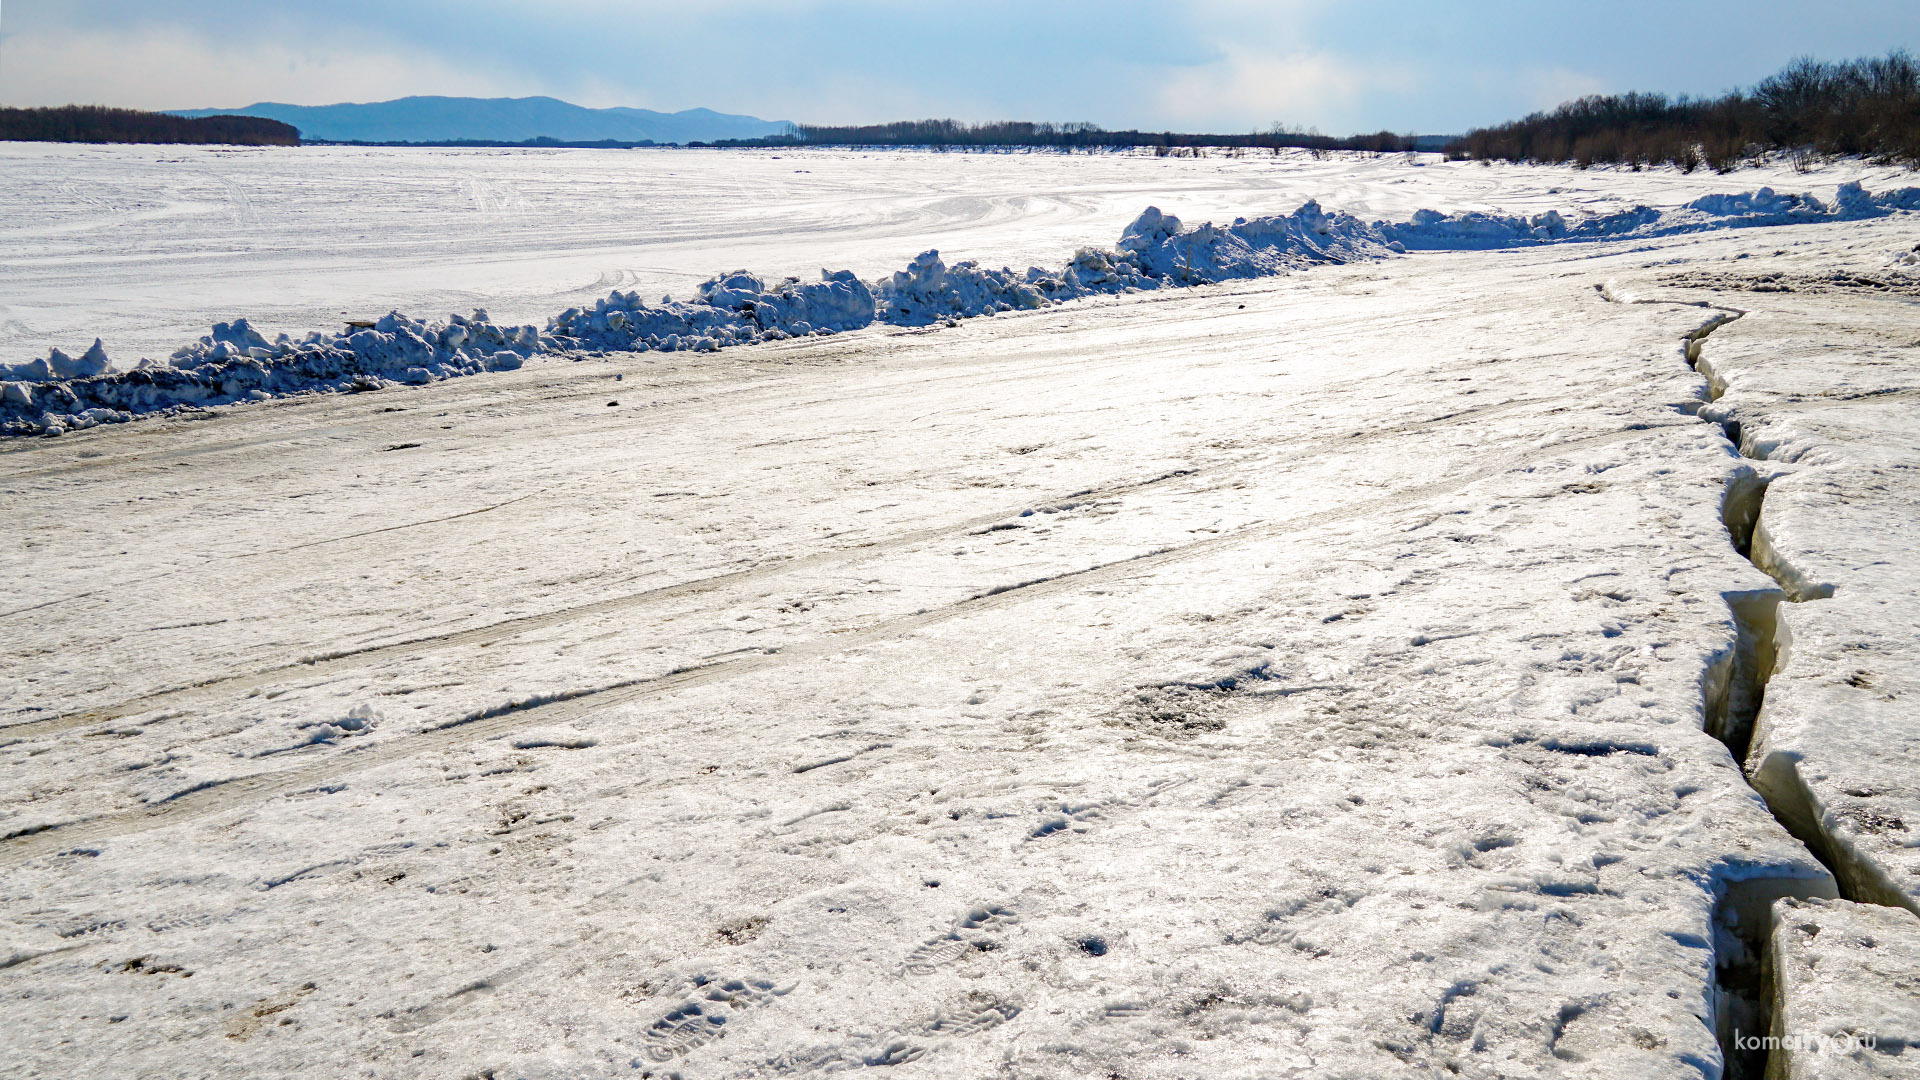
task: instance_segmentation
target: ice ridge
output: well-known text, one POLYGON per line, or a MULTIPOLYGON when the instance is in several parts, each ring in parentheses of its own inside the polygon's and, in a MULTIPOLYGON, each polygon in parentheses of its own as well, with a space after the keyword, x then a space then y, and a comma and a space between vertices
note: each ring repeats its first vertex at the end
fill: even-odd
POLYGON ((350 324, 342 331, 268 340, 241 318, 221 325, 166 359, 116 371, 99 340, 78 359, 56 349, 45 359, 0 366, 0 435, 51 435, 152 414, 311 392, 357 391, 518 368, 530 357, 595 352, 697 351, 859 329, 875 323, 918 326, 1007 311, 1034 309, 1083 297, 1273 276, 1321 264, 1383 258, 1412 251, 1481 249, 1669 235, 1717 229, 1852 220, 1920 209, 1920 187, 1874 194, 1850 182, 1829 203, 1811 194, 1782 194, 1765 187, 1749 193, 1710 195, 1666 212, 1643 206, 1571 222, 1555 211, 1532 216, 1418 211, 1406 222, 1367 221, 1308 202, 1291 214, 1188 227, 1151 206, 1123 232, 1115 249, 1082 248, 1061 269, 991 270, 970 259, 950 266, 931 250, 880 282, 864 282, 849 271, 822 271, 819 282, 769 281, 743 270, 703 282, 691 300, 644 303, 636 293, 616 291, 588 308, 572 308, 550 319, 546 328, 494 324, 484 310, 429 324, 393 312, 375 322, 350 324))

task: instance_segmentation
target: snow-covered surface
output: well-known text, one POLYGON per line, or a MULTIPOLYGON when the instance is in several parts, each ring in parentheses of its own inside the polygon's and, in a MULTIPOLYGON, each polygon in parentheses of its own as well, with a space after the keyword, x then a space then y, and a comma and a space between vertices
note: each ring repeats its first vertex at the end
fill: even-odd
POLYGON ((55 347, 47 358, 0 366, 0 435, 59 434, 158 412, 223 405, 315 391, 354 392, 517 368, 531 355, 595 352, 701 351, 861 329, 877 321, 905 327, 1038 308, 1092 296, 1211 284, 1407 253, 1658 238, 1682 233, 1876 218, 1920 209, 1920 187, 1871 192, 1858 182, 1839 184, 1831 198, 1762 189, 1707 195, 1665 212, 1644 204, 1608 213, 1584 212, 1570 220, 1556 209, 1533 215, 1420 209, 1405 221, 1366 220, 1307 201, 1290 213, 1191 226, 1151 205, 1124 230, 1115 249, 1081 247, 1064 266, 993 269, 970 259, 948 266, 935 248, 922 252, 904 269, 869 284, 849 270, 822 270, 818 282, 772 282, 743 269, 702 281, 692 301, 648 303, 636 290, 615 290, 586 309, 570 308, 538 326, 497 326, 484 309, 432 323, 392 312, 378 320, 349 321, 345 330, 266 339, 246 318, 223 324, 159 362, 145 357, 131 370, 113 368, 100 338, 77 360, 55 347))
MULTIPOLYGON (((9 595, 0 619, 0 983, 8 993, 10 1068, 29 1075, 785 1076, 895 1065, 898 1076, 1718 1076, 1718 1028, 1755 1013, 1769 901, 1841 891, 1826 867, 1781 825, 1718 738, 1765 650, 1734 619, 1779 586, 1730 539, 1722 501, 1758 473, 1713 421, 1737 407, 1748 435, 1785 399, 1744 399, 1736 343, 1767 341, 1760 301, 1811 304, 1804 332, 1920 340, 1914 307, 1889 290, 1727 296, 1727 274, 1885 272, 1914 239, 1911 215, 1500 250, 1433 252, 915 327, 886 325, 724 351, 615 354, 361 395, 305 396, 0 448, 9 595), (1697 301, 1756 309, 1734 323, 1697 301)), ((1349 191, 1395 176, 1420 189, 1382 217, 1483 208, 1569 219, 1609 191, 1668 210, 1756 179, 1411 167, 1350 162, 1349 191)), ((1820 435, 1910 501, 1913 480, 1873 453, 1907 427, 1890 411, 1820 435)), ((1781 678, 1815 670, 1795 619, 1847 597, 1839 572, 1796 561, 1839 589, 1788 612, 1795 639, 1765 695, 1760 742, 1777 738, 1781 678)), ((777 258, 718 258, 718 266, 844 265, 802 234, 777 258)), ((1802 543, 1774 500, 1761 513, 1771 551, 1802 543)), ((1041 190, 1065 158, 943 159, 1031 168, 1041 190)), ((1886 344, 1873 372, 1912 379, 1914 349, 1886 344)), ((1865 582, 1901 535, 1884 525, 1857 564, 1865 582)), ((1829 197, 1859 169, 1777 185, 1829 197)), ((1016 215, 980 245, 1029 243, 1016 215)), ((1293 210, 1294 193, 1216 219, 1293 210)))
POLYGON ((1728 176, 1591 172, 1443 163, 1430 154, 1415 168, 1398 157, 1316 159, 1304 152, 1190 159, 1145 156, 822 151, 566 151, 325 148, 219 149, 0 143, 0 363, 31 362, 56 347, 76 355, 98 336, 121 365, 168 355, 215 324, 248 317, 269 339, 378 318, 394 309, 428 320, 485 307, 506 326, 540 322, 570 307, 587 307, 616 289, 684 297, 715 272, 744 267, 770 278, 816 279, 822 267, 850 270, 866 281, 893 273, 918 251, 937 248, 950 263, 972 258, 989 267, 1063 264, 1080 246, 1109 244, 1149 204, 1194 223, 1289 213, 1310 199, 1359 217, 1403 221, 1419 209, 1535 214, 1619 211, 1640 203, 1671 209, 1711 192, 1824 189, 1855 179, 1876 191, 1916 182, 1902 170, 1847 165, 1806 177, 1782 166, 1728 176))
POLYGON ((1914 1055, 1920 1052, 1920 922, 1901 910, 1836 901, 1781 901, 1775 917, 1776 1013, 1771 1036, 1777 1040, 1777 1080, 1860 1080, 1914 1076, 1914 1055))

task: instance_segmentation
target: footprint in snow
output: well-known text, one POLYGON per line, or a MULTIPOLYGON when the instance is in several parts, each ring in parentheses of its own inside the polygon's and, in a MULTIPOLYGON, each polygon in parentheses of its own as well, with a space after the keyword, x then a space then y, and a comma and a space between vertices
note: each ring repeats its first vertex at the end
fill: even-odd
POLYGON ((683 1056, 723 1035, 742 1013, 767 1005, 791 991, 792 987, 778 988, 770 981, 759 979, 708 980, 705 976, 696 978, 697 992, 654 1022, 643 1035, 645 1044, 643 1053, 647 1060, 659 1063, 683 1056))
POLYGON ((987 905, 972 909, 958 921, 953 930, 925 941, 914 949, 905 962, 904 969, 908 974, 921 975, 930 974, 972 952, 990 952, 999 948, 1001 935, 1019 920, 1011 909, 995 905, 987 905))

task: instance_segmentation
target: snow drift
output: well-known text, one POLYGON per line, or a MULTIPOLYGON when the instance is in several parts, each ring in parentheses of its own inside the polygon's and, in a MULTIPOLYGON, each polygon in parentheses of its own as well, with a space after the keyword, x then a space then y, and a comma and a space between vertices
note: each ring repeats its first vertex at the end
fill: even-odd
POLYGON ((692 300, 647 304, 634 292, 614 292, 589 309, 571 308, 539 327, 495 325, 484 310, 432 324, 393 313, 373 323, 269 341, 243 319, 220 324, 164 361, 141 360, 132 370, 115 370, 99 340, 77 359, 55 348, 48 358, 0 367, 0 435, 51 435, 144 415, 311 392, 364 390, 516 368, 531 357, 599 351, 710 351, 732 346, 859 329, 877 322, 910 327, 1013 310, 1029 310, 1081 297, 1272 276, 1323 264, 1382 258, 1411 251, 1479 249, 1667 235, 1716 229, 1852 220, 1920 209, 1920 187, 1873 194, 1850 182, 1829 203, 1809 194, 1780 194, 1768 188, 1741 194, 1710 195, 1668 212, 1643 206, 1571 222, 1553 210, 1533 217, 1419 210, 1406 222, 1367 221, 1308 202, 1291 214, 1188 227, 1151 206, 1124 231, 1115 249, 1081 248, 1062 269, 993 270, 968 260, 949 266, 932 250, 884 280, 868 284, 847 271, 823 271, 817 283, 790 279, 772 284, 745 270, 720 275, 702 284, 692 300))

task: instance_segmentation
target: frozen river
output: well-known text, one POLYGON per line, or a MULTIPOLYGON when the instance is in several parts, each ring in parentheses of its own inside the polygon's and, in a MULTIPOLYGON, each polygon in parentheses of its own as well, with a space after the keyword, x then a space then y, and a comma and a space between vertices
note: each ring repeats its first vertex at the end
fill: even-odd
MULTIPOLYGON (((1242 157, 1160 158, 1142 154, 999 154, 903 152, 635 150, 229 149, 0 144, 0 364, 34 359, 56 346, 76 355, 98 337, 123 368, 142 357, 162 358, 219 322, 246 316, 269 335, 330 329, 395 310, 424 319, 484 307, 499 321, 535 323, 619 289, 683 296, 716 272, 745 268, 774 278, 847 268, 868 279, 897 269, 922 249, 999 266, 1058 265, 1083 244, 1109 244, 1148 203, 1195 223, 1290 212, 1309 198, 1357 216, 1403 220, 1419 208, 1524 212, 1678 205, 1718 186, 1674 174, 1576 173, 1385 157, 1248 154, 1242 157)), ((1820 177, 1824 187, 1857 177, 1875 189, 1907 182, 1898 171, 1853 166, 1820 177)), ((1797 190, 1799 177, 1786 168, 1741 174, 1740 186, 1797 190)))
MULTIPOLYGON (((1912 214, 1507 251, 1424 253, 1229 284, 1086 300, 919 330, 890 326, 704 354, 615 354, 374 393, 291 398, 1 445, 0 986, 8 1000, 8 1076, 801 1077, 876 1068, 919 1077, 1712 1077, 1775 1005, 1783 1023, 1920 1043, 1920 845, 1920 644, 1916 644, 1920 327, 1912 214)), ((1367 161, 900 154, 205 152, 5 148, 3 189, 8 343, 26 353, 84 336, 156 351, 232 314, 289 330, 375 309, 485 306, 528 320, 630 284, 669 292, 720 268, 893 270, 922 247, 1021 266, 1108 242, 1149 201, 1194 220, 1290 211, 1302 200, 1399 219, 1416 209, 1609 210, 1774 184, 1821 194, 1872 169, 1730 178, 1367 161)), ((1864 1048, 1794 1059, 1867 1077, 1906 1063, 1864 1048)))

